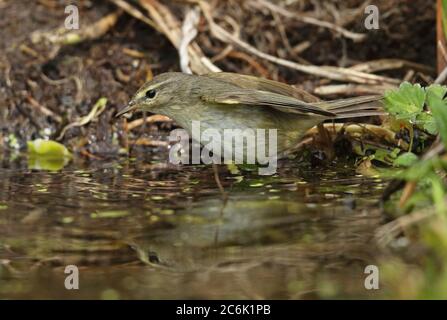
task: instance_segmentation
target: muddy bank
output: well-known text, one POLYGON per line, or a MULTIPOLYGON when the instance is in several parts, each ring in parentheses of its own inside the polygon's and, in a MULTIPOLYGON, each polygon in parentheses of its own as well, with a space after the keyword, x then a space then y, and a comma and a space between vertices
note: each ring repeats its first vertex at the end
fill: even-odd
MULTIPOLYGON (((137 88, 153 75, 170 70, 179 71, 178 53, 164 35, 125 13, 118 13, 117 7, 109 1, 77 1, 80 15, 81 29, 91 25, 108 15, 117 13, 116 22, 103 36, 71 45, 57 45, 42 41, 33 41, 36 33, 51 32, 62 25, 65 18, 64 9, 71 1, 6 1, 1 2, 0 57, 0 147, 5 151, 24 148, 26 141, 40 137, 54 139, 58 138, 71 150, 91 158, 115 156, 139 138, 139 144, 151 148, 157 145, 156 141, 173 125, 168 122, 156 121, 143 128, 135 124, 129 132, 126 119, 116 120, 112 116, 126 104, 137 88), (87 124, 72 127, 61 136, 63 128, 87 115, 97 100, 103 97, 107 98, 107 107, 102 113, 94 116, 87 124)), ((435 65, 435 17, 434 4, 426 1, 377 1, 381 14, 380 29, 368 32, 365 40, 358 43, 340 36, 330 30, 291 19, 278 19, 278 15, 263 9, 257 10, 244 1, 223 1, 215 4, 215 15, 225 17, 240 27, 241 38, 267 53, 306 64, 348 66, 382 58, 398 58, 431 66, 435 65)), ((296 84, 311 91, 321 84, 329 84, 328 80, 305 74, 265 61, 257 61, 238 50, 234 50, 223 59, 216 58, 227 45, 212 39, 207 25, 202 17, 197 40, 206 56, 211 58, 222 70, 259 75, 296 84)), ((366 32, 363 23, 364 12, 359 11, 360 1, 304 1, 289 6, 290 11, 303 12, 319 19, 336 23, 354 32, 366 32)), ((183 18, 186 5, 178 3, 169 6, 179 19, 183 18)), ((382 73, 403 78, 409 69, 400 69, 382 73)), ((428 81, 430 76, 420 74, 416 71, 413 79, 428 81)), ((142 116, 135 114, 133 120, 142 116)))

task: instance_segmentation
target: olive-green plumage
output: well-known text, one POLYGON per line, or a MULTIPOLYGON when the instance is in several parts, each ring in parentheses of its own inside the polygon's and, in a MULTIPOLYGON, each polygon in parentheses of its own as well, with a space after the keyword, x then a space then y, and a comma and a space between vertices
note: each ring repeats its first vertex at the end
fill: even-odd
POLYGON ((134 96, 127 107, 119 112, 117 116, 133 110, 144 110, 154 113, 166 115, 174 120, 191 134, 192 121, 200 121, 202 131, 209 128, 218 129, 221 133, 225 129, 277 129, 277 149, 279 154, 285 154, 295 146, 306 131, 326 119, 347 118, 379 114, 381 96, 366 96, 325 102, 306 92, 283 83, 250 76, 231 73, 213 73, 205 75, 191 75, 182 73, 170 72, 156 76, 153 80, 143 85, 134 96))

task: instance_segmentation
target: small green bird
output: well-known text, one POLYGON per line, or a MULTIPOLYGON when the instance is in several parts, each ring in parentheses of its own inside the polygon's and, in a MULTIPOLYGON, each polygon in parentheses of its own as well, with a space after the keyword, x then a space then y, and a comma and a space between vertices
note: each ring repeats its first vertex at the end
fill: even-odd
MULTIPOLYGON (((282 156, 293 150, 307 130, 325 120, 358 117, 382 114, 380 101, 383 97, 379 95, 358 97, 331 101, 321 101, 311 94, 283 83, 251 76, 225 72, 202 75, 193 75, 175 72, 167 72, 155 77, 140 88, 127 106, 116 115, 119 116, 134 110, 142 110, 164 115, 169 117, 191 134, 193 139, 200 141, 200 137, 195 137, 192 128, 193 121, 200 121, 201 130, 214 129, 221 133, 226 129, 277 129, 277 148, 278 156, 282 156)), ((225 143, 222 156, 230 151, 225 143)))

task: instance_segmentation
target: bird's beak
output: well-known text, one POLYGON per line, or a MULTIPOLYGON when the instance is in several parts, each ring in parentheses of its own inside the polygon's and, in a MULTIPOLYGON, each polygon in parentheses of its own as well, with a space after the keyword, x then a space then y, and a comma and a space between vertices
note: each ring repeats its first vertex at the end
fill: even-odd
POLYGON ((119 117, 122 116, 122 115, 134 110, 138 107, 138 105, 135 100, 131 100, 127 106, 122 110, 118 112, 115 116, 115 117, 119 117))

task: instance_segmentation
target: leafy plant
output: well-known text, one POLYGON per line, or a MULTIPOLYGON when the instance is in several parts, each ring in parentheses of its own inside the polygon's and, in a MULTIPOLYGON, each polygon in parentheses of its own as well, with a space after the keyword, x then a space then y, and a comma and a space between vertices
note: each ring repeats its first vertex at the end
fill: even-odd
MULTIPOLYGON (((447 100, 443 98, 447 92, 447 87, 438 85, 433 85, 423 88, 418 84, 402 83, 398 90, 387 92, 385 96, 385 109, 397 120, 404 121, 404 125, 412 129, 416 126, 430 134, 439 134, 444 145, 447 147, 447 100)), ((445 177, 447 174, 447 158, 439 154, 429 158, 420 160, 417 155, 411 152, 406 152, 398 156, 394 161, 394 166, 407 168, 398 174, 399 178, 416 183, 419 187, 418 192, 430 195, 437 212, 443 214, 447 214, 446 205, 446 192, 445 177)), ((418 196, 417 191, 413 196, 418 196)))
POLYGON ((385 108, 390 114, 394 116, 398 119, 403 119, 408 120, 414 122, 419 114, 423 112, 424 102, 425 104, 426 93, 424 89, 418 84, 413 85, 407 82, 405 82, 400 85, 399 90, 388 91, 385 95, 385 108))
POLYGON ((442 100, 447 91, 447 87, 438 85, 434 85, 424 88, 417 84, 412 84, 405 82, 400 85, 399 90, 392 90, 385 93, 385 110, 389 112, 389 114, 397 120, 403 120, 409 126, 414 126, 432 135, 438 134, 438 128, 435 122, 434 116, 425 106, 430 105, 429 100, 430 98, 432 102, 437 100, 442 100))

